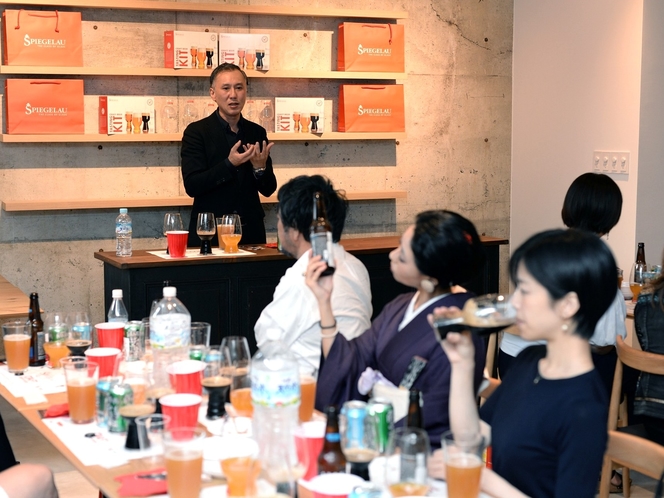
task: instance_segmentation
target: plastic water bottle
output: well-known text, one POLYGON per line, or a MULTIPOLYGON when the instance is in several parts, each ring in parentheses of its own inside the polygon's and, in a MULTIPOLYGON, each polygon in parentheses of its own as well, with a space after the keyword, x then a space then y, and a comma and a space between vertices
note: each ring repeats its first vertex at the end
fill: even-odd
POLYGON ((277 329, 268 329, 267 334, 267 341, 253 358, 250 371, 252 403, 254 407, 252 429, 254 436, 260 447, 260 457, 262 468, 266 470, 268 478, 277 487, 276 491, 292 495, 296 480, 303 476, 305 469, 302 462, 299 463, 295 443, 295 432, 299 418, 300 390, 299 370, 297 360, 286 345, 280 341, 281 331, 277 329))
POLYGON ((127 257, 132 255, 132 221, 128 214, 126 208, 121 208, 120 213, 116 219, 116 255, 122 257, 127 257))
POLYGON ((154 388, 170 389, 170 381, 166 369, 171 362, 187 359, 190 340, 190 334, 191 316, 187 309, 177 297, 175 287, 163 287, 163 297, 151 312, 149 324, 150 332, 150 343, 153 355, 153 378, 154 388))
POLYGON ((127 310, 123 302, 123 289, 112 289, 112 302, 108 312, 108 322, 120 322, 125 323, 129 321, 128 314, 127 310))

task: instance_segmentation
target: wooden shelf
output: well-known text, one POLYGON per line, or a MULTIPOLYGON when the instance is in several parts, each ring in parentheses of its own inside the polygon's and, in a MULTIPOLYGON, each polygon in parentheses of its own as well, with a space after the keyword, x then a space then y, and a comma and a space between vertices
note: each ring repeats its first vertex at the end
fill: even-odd
MULTIPOLYGON (((37 134, 33 135, 5 134, 0 135, 0 142, 7 143, 129 143, 152 142, 181 142, 182 134, 175 134, 118 134, 114 135, 92 134, 37 134)), ((335 141, 358 140, 401 140, 406 138, 406 133, 361 133, 327 132, 322 134, 302 133, 269 133, 268 139, 275 142, 298 141, 335 141)))
MULTIPOLYGON (((2 209, 7 212, 53 211, 60 210, 84 210, 107 209, 124 207, 131 208, 178 207, 193 205, 193 198, 186 196, 174 196, 161 198, 121 198, 78 200, 55 200, 19 201, 5 200, 1 202, 2 209)), ((387 200, 402 199, 407 197, 407 192, 399 190, 386 190, 384 191, 365 191, 349 192, 345 194, 349 201, 374 200, 387 200)), ((266 197, 261 196, 261 203, 270 204, 277 203, 277 195, 266 197)))
MULTIPOLYGON (((159 68, 102 67, 38 66, 16 66, 0 65, 0 74, 15 75, 61 75, 84 76, 111 76, 162 77, 194 77, 209 78, 211 70, 159 68)), ((389 72, 381 73, 377 72, 323 71, 270 70, 264 72, 252 70, 246 70, 248 77, 253 78, 313 79, 352 80, 403 80, 407 78, 406 73, 389 72)))
POLYGON ((198 12, 277 16, 354 18, 379 19, 406 19, 409 15, 404 11, 343 9, 312 7, 291 7, 260 5, 233 5, 222 3, 180 2, 147 0, 30 0, 14 1, 0 0, 0 5, 20 5, 24 8, 35 6, 64 7, 102 9, 140 10, 151 11, 198 12))

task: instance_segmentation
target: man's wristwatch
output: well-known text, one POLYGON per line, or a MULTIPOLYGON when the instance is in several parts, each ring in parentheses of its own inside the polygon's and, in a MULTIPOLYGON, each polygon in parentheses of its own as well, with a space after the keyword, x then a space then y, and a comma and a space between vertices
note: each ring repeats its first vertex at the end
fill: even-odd
POLYGON ((260 176, 265 172, 266 168, 267 167, 261 167, 263 168, 258 168, 253 170, 254 175, 259 176, 260 176))

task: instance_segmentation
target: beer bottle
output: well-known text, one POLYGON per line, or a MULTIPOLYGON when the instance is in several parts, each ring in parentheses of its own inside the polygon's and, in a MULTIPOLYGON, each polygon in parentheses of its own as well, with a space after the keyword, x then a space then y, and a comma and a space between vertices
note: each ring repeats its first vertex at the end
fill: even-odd
POLYGON ((341 472, 345 472, 346 466, 346 459, 341 449, 337 406, 332 405, 325 408, 325 413, 327 417, 327 423, 324 442, 322 450, 318 458, 318 474, 341 472))
POLYGON ((405 427, 412 427, 422 429, 424 429, 424 426, 421 408, 421 391, 413 389, 409 391, 409 406, 407 414, 406 422, 405 427))
POLYGON ((38 294, 33 292, 30 296, 29 313, 30 335, 31 333, 29 364, 31 366, 42 366, 45 364, 44 339, 43 322, 41 318, 40 309, 38 298, 38 294))
POLYGON ((323 261, 327 262, 327 267, 320 276, 328 276, 333 274, 335 270, 333 259, 332 245, 333 243, 331 227, 327 220, 325 205, 323 201, 323 197, 321 192, 315 192, 313 202, 313 218, 310 227, 310 240, 313 251, 313 256, 322 256, 323 261))
POLYGON ((647 267, 644 244, 643 242, 639 242, 638 245, 637 254, 635 263, 637 264, 641 264, 647 267))

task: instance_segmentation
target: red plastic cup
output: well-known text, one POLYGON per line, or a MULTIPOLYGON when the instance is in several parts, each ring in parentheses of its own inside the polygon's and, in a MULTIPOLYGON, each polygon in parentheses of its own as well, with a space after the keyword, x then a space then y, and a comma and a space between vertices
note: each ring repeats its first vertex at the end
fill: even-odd
POLYGON ((166 233, 169 252, 170 256, 177 258, 184 257, 185 255, 187 245, 188 233, 187 231, 169 231, 166 233))
POLYGON ((119 348, 101 347, 99 348, 92 348, 85 351, 85 354, 87 358, 99 364, 99 377, 113 376, 117 376, 119 364, 123 354, 119 348))
POLYGON ((99 346, 105 348, 116 348, 121 350, 123 349, 124 335, 124 328, 125 324, 121 322, 103 322, 95 325, 99 346))
POLYGON ((204 362, 196 360, 185 360, 178 361, 168 366, 167 369, 172 387, 175 389, 176 393, 188 393, 201 395, 202 391, 201 380, 206 366, 204 362))
POLYGON ((318 457, 323 447, 326 425, 326 421, 313 421, 302 423, 295 435, 296 450, 300 461, 308 462, 307 468, 303 478, 306 482, 318 474, 318 457))
POLYGON ((187 393, 178 393, 163 396, 159 399, 162 409, 162 413, 170 418, 170 422, 168 429, 183 427, 193 427, 197 426, 198 416, 199 409, 203 398, 199 395, 187 393))

